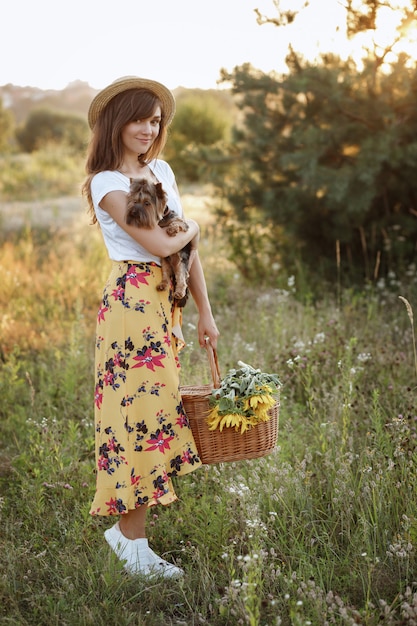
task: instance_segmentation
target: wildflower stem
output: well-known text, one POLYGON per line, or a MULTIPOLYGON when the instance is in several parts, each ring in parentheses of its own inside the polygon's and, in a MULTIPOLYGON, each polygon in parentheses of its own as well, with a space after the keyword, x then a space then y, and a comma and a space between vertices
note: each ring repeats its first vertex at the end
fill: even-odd
POLYGON ((411 324, 413 344, 414 363, 416 375, 417 377, 417 356, 415 336, 414 326, 413 319, 413 311, 411 306, 409 302, 405 297, 399 296, 399 299, 403 301, 406 307, 407 313, 411 324))

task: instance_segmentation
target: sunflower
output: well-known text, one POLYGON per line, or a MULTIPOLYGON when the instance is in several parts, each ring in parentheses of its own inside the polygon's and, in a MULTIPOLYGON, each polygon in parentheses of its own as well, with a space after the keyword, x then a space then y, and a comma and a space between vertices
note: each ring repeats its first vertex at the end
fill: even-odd
POLYGON ((243 433, 259 423, 268 421, 271 417, 270 410, 276 402, 274 395, 279 394, 280 382, 277 375, 265 373, 239 361, 239 369, 231 369, 221 383, 219 388, 213 390, 210 399, 210 411, 207 419, 207 423, 210 430, 222 430, 226 428, 234 428, 238 432, 243 433))

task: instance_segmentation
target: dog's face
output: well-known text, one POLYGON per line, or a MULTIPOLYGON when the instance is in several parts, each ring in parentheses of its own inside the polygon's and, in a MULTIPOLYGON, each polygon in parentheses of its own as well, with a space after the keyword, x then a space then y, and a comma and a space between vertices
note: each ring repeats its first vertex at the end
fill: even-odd
POLYGON ((127 207, 126 220, 127 224, 134 224, 139 227, 150 229, 155 227, 162 218, 167 208, 166 204, 167 198, 161 183, 152 183, 145 179, 136 179, 131 182, 130 189, 127 199, 127 207))

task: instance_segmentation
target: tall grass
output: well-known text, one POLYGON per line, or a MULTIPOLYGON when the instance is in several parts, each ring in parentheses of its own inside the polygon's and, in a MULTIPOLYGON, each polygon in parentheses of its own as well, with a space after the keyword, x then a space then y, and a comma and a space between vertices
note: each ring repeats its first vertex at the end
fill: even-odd
MULTIPOLYGON (((417 422, 413 324, 398 296, 406 298, 411 310, 416 296, 416 276, 372 286, 362 292, 325 293, 312 304, 299 292, 293 277, 283 276, 280 286, 266 290, 244 284, 225 259, 221 235, 210 222, 203 233, 201 249, 214 311, 222 334, 219 346, 219 363, 224 373, 239 360, 278 374, 282 382, 279 446, 271 456, 252 461, 208 466, 176 482, 180 501, 167 508, 152 509, 147 532, 156 551, 166 554, 186 570, 184 581, 150 583, 126 576, 103 542, 103 532, 113 521, 88 516, 94 486, 92 379, 95 312, 108 266, 99 234, 93 227, 56 232, 27 228, 0 246, 1 276, 0 459, 0 623, 15 625, 198 625, 301 625, 352 624, 383 625, 417 624, 417 464, 417 422)), ((196 341, 196 310, 191 302, 184 310, 184 332, 189 343, 181 355, 183 383, 208 382, 208 364, 196 341)))

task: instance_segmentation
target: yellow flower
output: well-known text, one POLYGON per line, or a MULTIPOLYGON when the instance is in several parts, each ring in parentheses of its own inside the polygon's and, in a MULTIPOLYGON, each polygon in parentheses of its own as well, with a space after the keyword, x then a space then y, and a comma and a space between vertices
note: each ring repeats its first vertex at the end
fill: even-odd
POLYGON ((237 430, 240 425, 243 416, 242 416, 238 414, 228 414, 224 415, 220 423, 220 431, 221 431, 226 427, 228 428, 235 427, 237 430))
POLYGON ((244 403, 244 407, 246 411, 251 410, 258 412, 258 410, 263 410, 266 406, 267 410, 268 410, 274 406, 275 401, 272 395, 263 393, 265 394, 260 394, 252 396, 246 399, 244 403))
POLYGON ((240 413, 232 413, 220 414, 217 406, 212 407, 207 418, 207 423, 210 431, 218 429, 222 432, 224 428, 234 428, 238 432, 244 433, 251 427, 256 425, 260 422, 267 422, 271 417, 269 410, 274 406, 275 401, 272 395, 263 393, 245 399, 243 403, 244 414, 240 413))
POLYGON ((211 410, 207 418, 207 423, 210 431, 211 430, 215 430, 219 425, 219 423, 223 417, 219 414, 217 406, 216 406, 211 409, 211 410))

